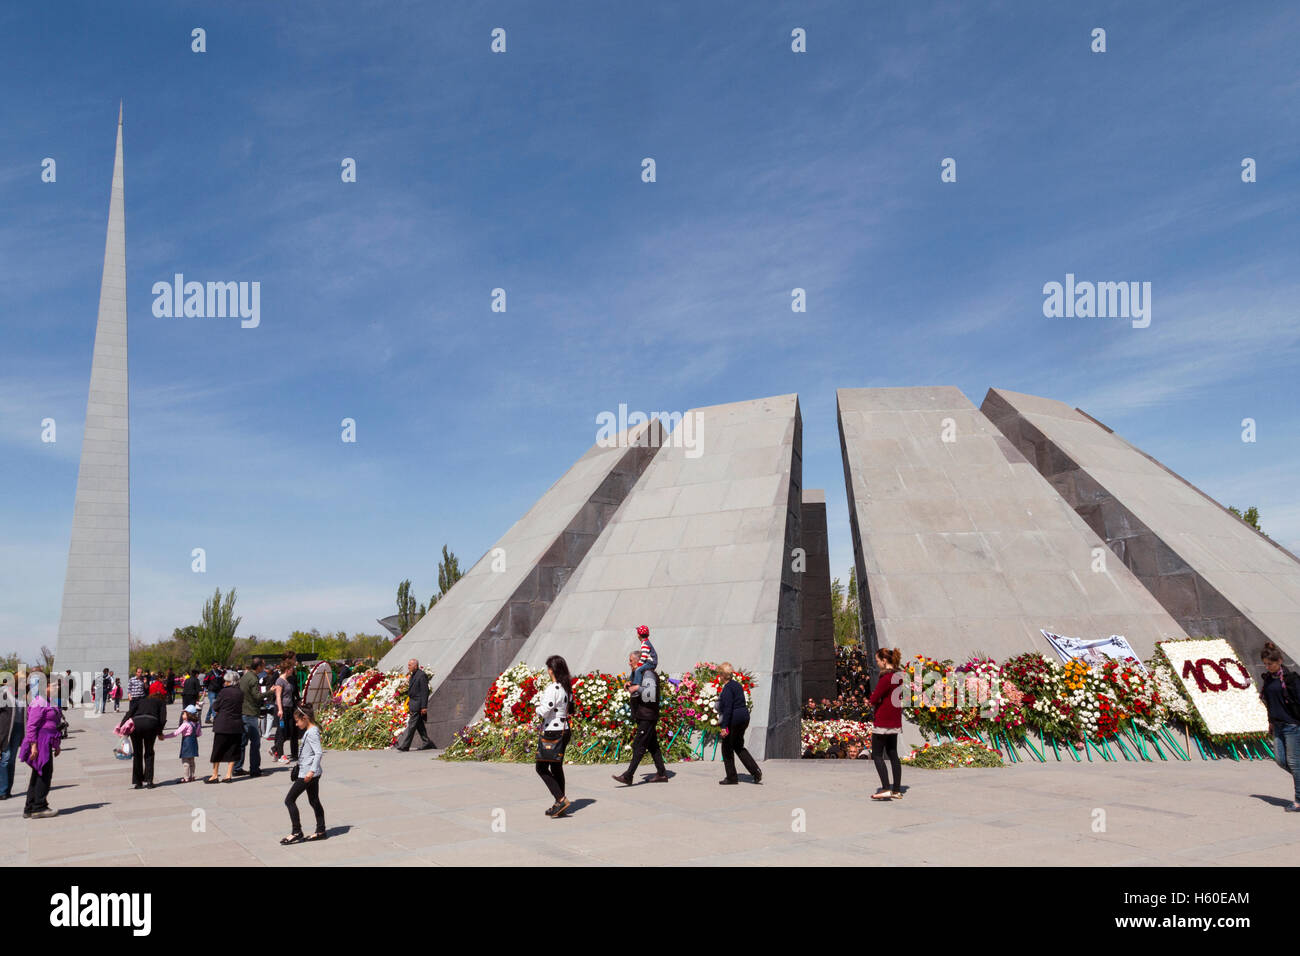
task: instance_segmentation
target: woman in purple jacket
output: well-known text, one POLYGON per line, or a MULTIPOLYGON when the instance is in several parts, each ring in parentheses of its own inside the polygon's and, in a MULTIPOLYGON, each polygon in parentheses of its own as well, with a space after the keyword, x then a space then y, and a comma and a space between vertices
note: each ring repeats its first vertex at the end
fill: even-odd
POLYGON ((20 759, 31 766, 32 772, 27 792, 24 818, 42 818, 56 816, 58 811, 49 807, 47 800, 52 780, 53 758, 59 754, 59 729, 61 714, 59 707, 50 704, 40 692, 39 683, 33 683, 34 695, 28 707, 26 730, 20 750, 20 759))

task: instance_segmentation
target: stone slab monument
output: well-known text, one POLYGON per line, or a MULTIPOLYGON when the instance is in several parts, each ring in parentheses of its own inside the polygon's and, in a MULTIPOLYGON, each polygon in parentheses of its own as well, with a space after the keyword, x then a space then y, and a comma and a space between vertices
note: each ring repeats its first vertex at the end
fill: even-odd
POLYGON ((572 672, 626 673, 628 654, 637 648, 636 626, 646 624, 659 655, 660 671, 676 676, 702 661, 729 661, 754 673, 757 681, 748 747, 757 758, 800 756, 800 576, 792 568, 792 555, 801 542, 802 493, 801 422, 797 396, 791 395, 692 409, 672 433, 693 427, 694 448, 669 438, 515 658, 541 668, 550 654, 564 655, 572 672))
POLYGON ((443 748, 480 708, 494 679, 511 664, 526 640, 660 448, 664 427, 655 420, 591 447, 411 629, 378 663, 381 670, 403 670, 411 657, 433 670, 427 727, 431 740, 443 748))
POLYGON ((1300 560, 1217 503, 1213 499, 1085 413, 1060 402, 1001 389, 990 389, 981 409, 1004 434, 1173 617, 1192 636, 1217 636, 1229 641, 1252 670, 1260 671, 1259 649, 1271 639, 1292 661, 1300 660, 1300 560))
POLYGON ((125 681, 128 672, 130 628, 130 520, 127 327, 122 111, 119 105, 119 111, 102 277, 70 544, 55 653, 55 671, 71 670, 75 676, 75 698, 89 701, 89 689, 84 674, 98 674, 107 666, 125 681))
POLYGON ((899 647, 905 658, 917 653, 960 661, 980 652, 1000 660, 1032 649, 1053 655, 1040 630, 1092 640, 1123 634, 1141 657, 1149 657, 1157 640, 1187 635, 1120 560, 1096 561, 1109 553, 1102 541, 1012 444, 955 387, 839 389, 839 423, 860 602, 866 642, 872 647, 899 647))
POLYGON ((801 632, 800 645, 801 659, 802 699, 819 699, 836 697, 834 621, 831 600, 831 579, 825 493, 822 489, 804 489, 802 503, 802 542, 806 558, 806 568, 801 579, 801 632))

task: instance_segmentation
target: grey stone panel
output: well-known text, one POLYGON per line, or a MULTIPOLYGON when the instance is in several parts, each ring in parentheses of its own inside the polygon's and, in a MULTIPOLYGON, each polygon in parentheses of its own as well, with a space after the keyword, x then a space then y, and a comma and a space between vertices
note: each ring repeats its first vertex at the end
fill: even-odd
POLYGON ((882 646, 960 661, 980 652, 1002 659, 1029 650, 1049 651, 1039 629, 1090 639, 1123 633, 1140 653, 1149 655, 1156 640, 1186 635, 1121 562, 1109 561, 1104 571, 1092 571, 1094 549, 1105 550, 1101 539, 1036 470, 1038 450, 1000 432, 956 388, 839 389, 838 411, 854 552, 865 639, 872 651, 882 646))
POLYGON ((611 447, 593 446, 542 497, 390 651, 379 664, 383 669, 402 669, 412 656, 434 670, 427 725, 434 743, 445 747, 481 706, 493 681, 511 662, 655 455, 660 452, 664 430, 657 420, 631 434, 623 433, 611 447), (498 555, 504 556, 504 570, 493 570, 498 555))
POLYGON ((1032 457, 1055 488, 1075 488, 1065 499, 1100 533, 1114 552, 1191 636, 1216 635, 1231 641, 1248 666, 1259 671, 1259 651, 1266 640, 1274 641, 1292 661, 1300 654, 1300 560, 1241 521, 1208 496, 1086 414, 1057 401, 991 388, 981 407, 1010 440, 1032 457))
POLYGON ((802 505, 802 545, 805 551, 807 564, 801 581, 802 621, 800 640, 802 691, 804 698, 820 699, 835 697, 835 648, 825 495, 823 490, 804 489, 802 505))
POLYGON ((572 672, 626 672, 627 655, 637 648, 636 627, 646 623, 659 653, 661 670, 677 676, 700 661, 728 661, 752 671, 758 680, 748 746, 757 757, 798 757, 800 716, 800 576, 793 571, 793 552, 802 542, 801 423, 796 395, 693 409, 701 425, 698 455, 668 440, 515 658, 540 667, 551 653, 565 656, 572 672))
MULTIPOLYGON (((82 447, 55 659, 57 670, 100 673, 105 666, 124 678, 128 670, 130 622, 130 527, 126 272, 122 119, 119 111, 104 258, 82 447)), ((79 690, 86 687, 84 678, 75 683, 79 690)))

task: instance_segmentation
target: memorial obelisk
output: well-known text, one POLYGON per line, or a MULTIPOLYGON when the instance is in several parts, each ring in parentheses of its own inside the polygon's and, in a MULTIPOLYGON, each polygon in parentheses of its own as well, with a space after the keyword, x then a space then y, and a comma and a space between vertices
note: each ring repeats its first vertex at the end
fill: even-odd
POLYGON ((79 701, 89 699, 85 675, 110 668, 125 682, 128 670, 130 595, 130 532, 127 331, 122 110, 120 103, 108 223, 88 398, 70 544, 55 658, 55 672, 73 671, 76 681, 74 696, 79 701))

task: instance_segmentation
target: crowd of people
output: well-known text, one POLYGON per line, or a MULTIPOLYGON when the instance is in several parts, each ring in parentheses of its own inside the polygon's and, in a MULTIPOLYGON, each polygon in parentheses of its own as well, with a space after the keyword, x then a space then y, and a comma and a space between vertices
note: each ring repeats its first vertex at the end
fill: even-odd
MULTIPOLYGON (((195 781, 204 724, 212 728, 209 784, 231 782, 236 776, 261 777, 261 740, 272 738, 271 760, 289 764, 291 786, 284 800, 292 830, 279 842, 288 845, 327 838, 324 813, 319 794, 323 749, 312 706, 301 700, 303 690, 295 655, 288 653, 272 671, 256 656, 241 673, 215 662, 204 676, 151 675, 139 667, 127 683, 128 708, 117 728, 132 761, 132 788, 154 788, 155 742, 180 737, 181 783, 195 781), (313 834, 304 834, 296 801, 305 794, 316 818, 313 834), (167 731, 167 707, 179 689, 183 709, 177 727, 167 731), (201 711, 201 693, 209 698, 206 720, 201 711)), ((23 817, 44 818, 58 814, 48 803, 54 765, 66 727, 63 712, 72 693, 70 681, 54 681, 59 689, 47 697, 42 674, 32 675, 27 703, 4 681, 0 686, 0 800, 10 798, 18 760, 31 767, 23 817)), ((879 803, 903 798, 898 742, 902 727, 900 649, 880 648, 873 659, 878 678, 872 691, 860 648, 843 652, 837 688, 843 698, 865 698, 864 711, 872 721, 870 751, 882 785, 870 798, 879 803)), ((539 722, 535 767, 553 801, 545 814, 559 819, 570 809, 563 764, 572 733, 574 694, 569 666, 563 657, 553 654, 545 663, 551 682, 533 702, 539 722)), ((644 625, 637 630, 639 646, 628 658, 627 688, 636 728, 629 765, 613 779, 627 787, 647 753, 656 767, 650 783, 670 782, 656 731, 659 718, 658 657, 644 625)), ((1270 643, 1261 655, 1268 669, 1261 692, 1274 734, 1276 762, 1295 779, 1295 799, 1287 811, 1300 813, 1300 678, 1283 669, 1281 653, 1270 643)), ((726 786, 738 784, 737 759, 757 785, 764 774, 743 744, 751 717, 744 693, 729 662, 719 665, 720 690, 717 702, 726 786)), ((419 735, 425 749, 433 747, 425 729, 429 700, 428 680, 416 659, 409 660, 408 723, 393 749, 407 751, 419 735)), ((107 667, 97 683, 105 701, 120 683, 107 667)))
MULTIPOLYGON (((196 781, 204 726, 211 728, 209 785, 230 782, 237 776, 261 777, 261 739, 272 738, 271 760, 289 764, 292 785, 285 799, 292 830, 280 843, 287 845, 326 838, 325 818, 319 795, 323 747, 312 707, 302 701, 302 683, 294 655, 286 654, 276 669, 267 669, 262 658, 255 656, 241 673, 216 661, 204 672, 153 674, 138 666, 126 682, 127 707, 118 724, 119 755, 132 761, 131 787, 151 790, 155 785, 155 750, 158 741, 180 738, 181 784, 196 781), (311 836, 303 832, 296 801, 305 794, 317 824, 311 836), (176 726, 168 730, 168 708, 180 694, 182 710, 176 726)), ((37 818, 57 815, 47 802, 55 757, 59 754, 61 706, 72 693, 65 681, 56 681, 61 696, 51 705, 35 680, 25 714, 17 705, 0 711, 0 741, 21 739, 12 754, 33 768, 24 817, 37 818)), ((565 752, 572 735, 573 687, 567 662, 557 654, 546 661, 552 682, 535 703, 540 723, 536 769, 553 797, 547 815, 558 819, 570 809, 563 767, 565 752)), ((664 783, 670 780, 659 743, 659 660, 645 625, 637 629, 638 649, 629 654, 627 690, 637 727, 628 767, 613 779, 629 787, 643 758, 649 754, 656 771, 649 782, 664 783)), ((720 785, 738 784, 737 759, 757 784, 763 773, 743 742, 751 718, 744 693, 729 662, 718 667, 722 683, 718 701, 725 775, 720 785)), ((419 736, 422 750, 434 747, 426 732, 429 697, 428 677, 415 659, 408 661, 408 723, 393 749, 406 752, 419 736)), ((119 677, 107 667, 95 682, 98 701, 118 700, 119 677)), ((9 797, 14 771, 9 746, 0 769, 1 799, 9 797)), ((337 671, 340 685, 352 669, 345 664, 337 671)), ((16 703, 16 696, 0 695, 5 702, 16 703)))
MULTIPOLYGON (((214 663, 208 672, 153 674, 138 666, 128 679, 125 695, 128 704, 114 731, 122 739, 115 753, 131 760, 131 788, 155 788, 155 748, 159 741, 179 738, 180 784, 196 781, 204 724, 212 730, 210 783, 231 782, 236 776, 261 777, 261 740, 272 739, 271 760, 288 765, 291 787, 285 799, 292 831, 279 842, 286 845, 322 839, 327 835, 319 791, 323 750, 313 708, 302 700, 304 677, 294 654, 288 653, 273 670, 258 656, 241 672, 214 663), (303 833, 296 802, 305 793, 314 813, 316 826, 311 836, 303 833), (168 730, 168 710, 180 693, 182 709, 176 726, 168 730), (202 694, 208 691, 208 714, 202 715, 202 694)), ((47 685, 43 673, 30 674, 25 698, 4 680, 0 690, 0 800, 10 799, 18 761, 31 767, 23 816, 27 819, 53 817, 59 812, 48 804, 54 766, 68 725, 63 712, 77 701, 73 674, 66 672, 47 685)), ((121 682, 113 671, 105 667, 89 689, 96 714, 103 714, 110 698, 120 712, 121 682)), ((353 667, 344 661, 335 672, 345 679, 353 667)))
POLYGON ((870 653, 860 645, 837 645, 835 666, 836 684, 836 694, 835 698, 808 699, 803 708, 803 718, 811 720, 842 720, 865 721, 869 719, 870 707, 872 660, 870 653))

